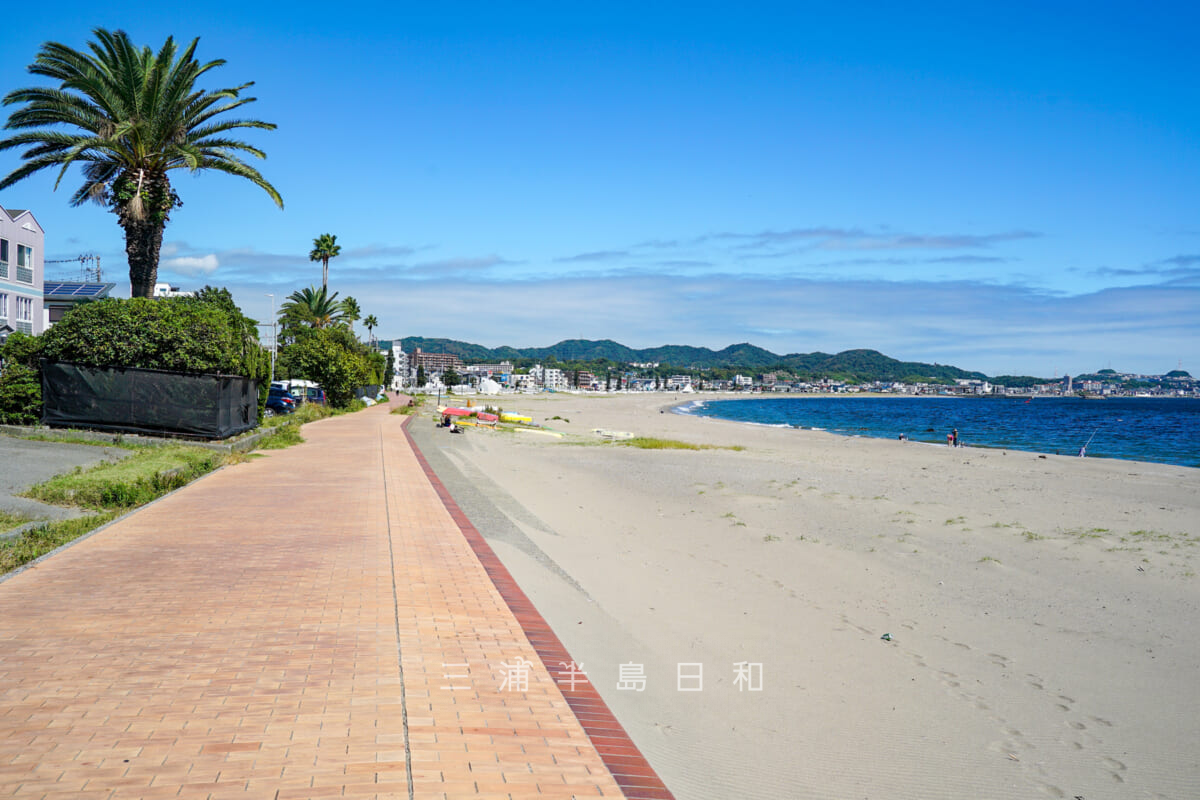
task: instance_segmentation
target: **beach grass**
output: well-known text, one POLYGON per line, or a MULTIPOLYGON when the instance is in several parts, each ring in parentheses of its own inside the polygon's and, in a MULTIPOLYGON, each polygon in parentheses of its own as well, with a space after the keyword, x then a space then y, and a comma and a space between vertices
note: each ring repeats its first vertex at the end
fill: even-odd
POLYGON ((616 441, 615 444, 643 449, 656 450, 723 450, 744 451, 744 447, 739 445, 731 446, 722 446, 707 444, 695 444, 677 440, 652 437, 635 437, 630 439, 616 441))

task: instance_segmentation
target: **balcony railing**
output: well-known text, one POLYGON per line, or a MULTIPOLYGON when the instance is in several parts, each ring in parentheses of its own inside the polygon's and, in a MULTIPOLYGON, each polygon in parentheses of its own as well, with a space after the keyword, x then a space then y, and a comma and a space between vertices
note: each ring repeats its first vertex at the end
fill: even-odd
POLYGON ((33 284, 33 271, 31 268, 18 265, 16 269, 16 279, 18 283, 33 284))
POLYGON ((8 262, 4 261, 0 261, 0 279, 9 279, 9 267, 8 262))

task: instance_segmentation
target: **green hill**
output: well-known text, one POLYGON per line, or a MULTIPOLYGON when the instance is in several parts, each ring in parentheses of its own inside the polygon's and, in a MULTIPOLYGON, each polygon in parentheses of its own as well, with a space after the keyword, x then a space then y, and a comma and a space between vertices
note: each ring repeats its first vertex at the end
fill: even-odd
POLYGON ((804 379, 831 378, 854 382, 873 381, 946 382, 958 379, 987 379, 983 373, 966 371, 953 366, 900 361, 873 350, 860 349, 834 354, 820 353, 779 355, 748 343, 735 344, 718 351, 702 347, 672 345, 636 350, 611 340, 566 340, 545 348, 516 348, 507 346, 491 349, 475 344, 440 338, 407 337, 399 341, 407 353, 419 348, 426 352, 441 352, 454 354, 466 362, 495 362, 525 359, 585 363, 605 360, 621 364, 651 362, 659 363, 662 369, 693 370, 719 369, 758 372, 774 370, 790 372, 804 379))

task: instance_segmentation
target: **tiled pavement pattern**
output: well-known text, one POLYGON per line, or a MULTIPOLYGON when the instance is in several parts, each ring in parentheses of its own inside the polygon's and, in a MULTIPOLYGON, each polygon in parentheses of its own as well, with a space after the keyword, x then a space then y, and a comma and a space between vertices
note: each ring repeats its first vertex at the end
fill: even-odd
POLYGON ((95 798, 326 798, 520 798, 621 797, 621 789, 418 463, 396 417, 382 407, 305 426, 307 443, 215 473, 0 584, 0 797, 95 798), (511 691, 518 678, 502 666, 529 662, 525 691, 511 691))

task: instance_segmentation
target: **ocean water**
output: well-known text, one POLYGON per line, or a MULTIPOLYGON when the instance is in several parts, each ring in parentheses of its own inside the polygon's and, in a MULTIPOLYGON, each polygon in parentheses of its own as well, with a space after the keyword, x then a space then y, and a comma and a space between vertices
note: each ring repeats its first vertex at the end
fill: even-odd
POLYGON ((965 445, 1076 456, 1086 444, 1086 456, 1200 467, 1200 400, 1177 398, 1119 398, 1096 400, 1073 398, 958 398, 936 397, 775 397, 771 398, 705 401, 697 400, 674 409, 678 412, 765 425, 826 430, 837 434, 895 439, 904 433, 910 440, 946 444, 946 435, 956 427, 965 445))

